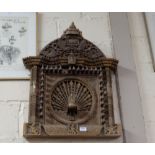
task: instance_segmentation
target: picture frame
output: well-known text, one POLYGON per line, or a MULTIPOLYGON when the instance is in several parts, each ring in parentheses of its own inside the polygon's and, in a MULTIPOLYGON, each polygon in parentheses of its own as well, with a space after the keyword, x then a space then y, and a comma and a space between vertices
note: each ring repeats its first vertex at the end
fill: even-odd
POLYGON ((4 13, 0 13, 0 80, 23 80, 30 79, 30 72, 26 69, 25 68, 23 62, 23 58, 29 55, 35 56, 36 54, 36 28, 37 16, 35 12, 24 13, 22 12, 16 13, 6 12, 4 13))

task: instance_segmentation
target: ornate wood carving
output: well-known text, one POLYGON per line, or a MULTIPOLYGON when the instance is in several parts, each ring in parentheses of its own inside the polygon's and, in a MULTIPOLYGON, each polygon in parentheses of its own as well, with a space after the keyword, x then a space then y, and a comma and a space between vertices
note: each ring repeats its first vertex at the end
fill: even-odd
POLYGON ((115 124, 113 108, 113 101, 111 75, 116 71, 118 61, 111 58, 106 58, 104 54, 92 43, 83 38, 82 34, 75 26, 73 22, 60 38, 50 43, 41 51, 39 56, 33 57, 28 57, 23 59, 26 68, 31 69, 31 80, 30 101, 29 118, 28 123, 24 123, 24 136, 27 137, 116 137, 121 135, 121 125, 115 124))

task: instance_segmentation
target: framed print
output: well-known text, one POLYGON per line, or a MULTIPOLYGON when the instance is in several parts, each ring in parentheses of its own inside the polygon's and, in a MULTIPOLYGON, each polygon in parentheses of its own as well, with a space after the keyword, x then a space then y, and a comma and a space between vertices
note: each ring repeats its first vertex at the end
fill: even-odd
POLYGON ((23 64, 23 58, 29 55, 31 55, 35 56, 36 54, 36 13, 22 13, 18 12, 20 13, 0 13, 0 79, 29 79, 29 74, 30 74, 28 70, 26 70, 23 64))

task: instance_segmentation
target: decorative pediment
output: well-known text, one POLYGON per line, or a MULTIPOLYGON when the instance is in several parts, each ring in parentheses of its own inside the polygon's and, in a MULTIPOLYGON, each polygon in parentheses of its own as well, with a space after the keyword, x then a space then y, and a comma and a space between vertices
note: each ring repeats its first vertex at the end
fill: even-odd
POLYGON ((40 54, 41 57, 47 57, 51 59, 57 59, 66 58, 71 55, 71 56, 73 55, 77 57, 75 58, 84 58, 93 60, 96 59, 105 58, 104 54, 99 50, 99 48, 89 41, 88 41, 82 37, 82 34, 75 26, 73 22, 71 25, 64 33, 60 38, 54 41, 53 41, 43 48, 43 49, 40 54))

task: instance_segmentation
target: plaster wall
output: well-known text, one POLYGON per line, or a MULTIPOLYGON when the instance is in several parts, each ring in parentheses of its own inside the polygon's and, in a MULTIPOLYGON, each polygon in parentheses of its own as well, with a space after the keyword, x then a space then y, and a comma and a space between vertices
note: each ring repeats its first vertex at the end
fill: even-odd
MULTIPOLYGON (((117 81, 119 97, 120 108, 123 127, 124 135, 124 142, 130 143, 135 142, 146 142, 145 127, 144 118, 141 101, 141 98, 139 90, 138 80, 137 75, 137 71, 135 65, 135 60, 134 58, 132 45, 131 38, 131 34, 129 26, 129 21, 127 15, 127 13, 123 12, 119 13, 110 13, 111 27, 113 38, 114 51, 116 59, 120 60, 119 61, 117 72, 117 81)), ((131 14, 134 15, 134 13, 131 14)))
POLYGON ((137 74, 138 78, 138 82, 141 98, 141 102, 143 110, 143 114, 145 125, 145 130, 146 134, 147 142, 155 142, 155 111, 154 113, 155 105, 155 73, 153 69, 153 65, 151 57, 150 49, 149 45, 147 32, 143 14, 141 13, 128 13, 128 17, 131 35, 130 37, 131 37, 133 53, 135 61, 137 74))

